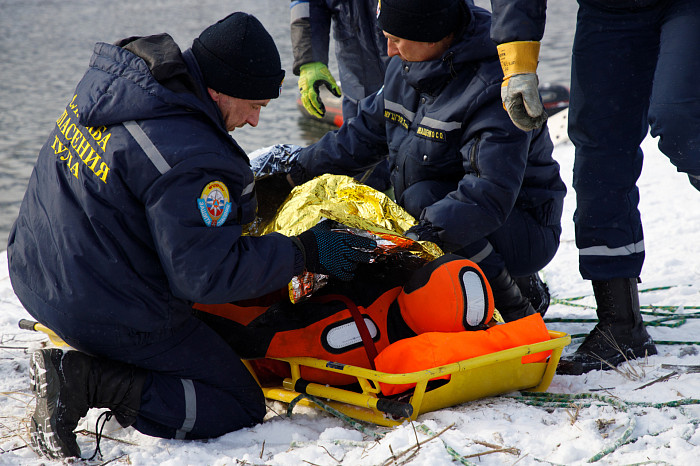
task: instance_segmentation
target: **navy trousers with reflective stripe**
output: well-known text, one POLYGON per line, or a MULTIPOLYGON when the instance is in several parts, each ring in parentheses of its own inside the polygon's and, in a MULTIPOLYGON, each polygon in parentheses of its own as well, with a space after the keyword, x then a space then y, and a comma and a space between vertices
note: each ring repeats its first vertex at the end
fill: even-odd
POLYGON ((530 213, 514 207, 503 226, 488 236, 462 248, 454 252, 478 264, 488 279, 496 277, 505 267, 513 277, 527 276, 539 272, 552 260, 560 244, 561 225, 541 225, 530 213))
POLYGON ((178 328, 155 335, 144 333, 119 335, 118 342, 103 341, 99 344, 89 343, 85 349, 74 343, 75 348, 97 355, 131 364, 150 371, 143 389, 138 417, 134 427, 144 434, 158 437, 196 439, 217 437, 229 432, 261 423, 266 411, 262 391, 234 351, 217 333, 197 318, 191 317, 186 323, 178 328))
POLYGON ((640 196, 636 183, 641 173, 643 156, 640 146, 651 125, 651 135, 660 137, 659 148, 679 170, 688 174, 692 183, 700 174, 700 86, 696 83, 700 72, 700 3, 696 0, 674 0, 663 2, 651 9, 632 11, 610 9, 604 11, 581 0, 573 49, 569 135, 576 148, 573 183, 577 198, 577 208, 574 216, 576 240, 580 253, 580 271, 584 279, 602 279, 639 277, 644 259, 644 246, 642 226, 638 205, 640 196))

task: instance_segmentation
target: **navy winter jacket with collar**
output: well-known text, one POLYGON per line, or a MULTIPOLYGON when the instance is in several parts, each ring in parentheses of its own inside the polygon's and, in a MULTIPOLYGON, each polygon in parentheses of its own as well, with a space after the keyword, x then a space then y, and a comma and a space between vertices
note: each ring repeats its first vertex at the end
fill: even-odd
MULTIPOLYGON (((545 29, 547 0, 491 0, 493 15, 493 26, 491 30, 491 36, 496 45, 514 41, 541 41, 545 29)), ((615 11, 633 11, 651 7, 667 0, 578 0, 604 10, 615 11)))
POLYGON ((16 293, 31 315, 65 336, 88 326, 104 327, 107 331, 166 332, 189 316, 192 302, 219 303, 258 296, 285 286, 293 275, 295 249, 290 239, 277 233, 258 238, 241 236, 243 225, 253 220, 256 207, 253 177, 246 154, 226 131, 221 113, 207 93, 195 59, 188 49, 183 54, 168 35, 152 36, 154 54, 143 59, 124 48, 103 43, 96 44, 89 67, 39 155, 8 244, 10 276, 16 293))
POLYGON ((500 94, 502 74, 495 46, 489 37, 490 15, 484 9, 471 7, 473 18, 464 34, 437 60, 410 63, 393 56, 388 68, 383 89, 361 101, 358 116, 348 121, 339 130, 327 134, 317 143, 302 150, 298 158, 306 178, 328 173, 353 175, 367 168, 388 154, 392 172, 391 177, 397 201, 415 217, 426 220, 441 230, 439 239, 454 249, 486 236, 500 227, 514 207, 528 211, 543 225, 559 225, 566 188, 559 175, 559 165, 552 157, 552 145, 547 128, 526 133, 515 127, 502 106, 500 94))

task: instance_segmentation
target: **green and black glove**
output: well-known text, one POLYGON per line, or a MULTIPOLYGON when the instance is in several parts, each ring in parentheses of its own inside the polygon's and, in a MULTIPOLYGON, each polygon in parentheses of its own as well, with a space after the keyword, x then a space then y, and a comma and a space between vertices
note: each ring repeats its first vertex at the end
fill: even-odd
POLYGON ((341 97, 341 90, 326 65, 321 62, 312 62, 300 66, 300 74, 298 82, 302 103, 306 110, 312 115, 320 119, 325 115, 325 107, 319 97, 320 86, 324 85, 337 97, 341 97))
POLYGON ((333 222, 326 220, 293 238, 293 240, 304 256, 305 269, 311 272, 334 276, 344 281, 352 281, 355 271, 359 263, 369 263, 373 257, 372 253, 377 246, 376 242, 372 239, 344 232, 332 231, 330 226, 333 222))

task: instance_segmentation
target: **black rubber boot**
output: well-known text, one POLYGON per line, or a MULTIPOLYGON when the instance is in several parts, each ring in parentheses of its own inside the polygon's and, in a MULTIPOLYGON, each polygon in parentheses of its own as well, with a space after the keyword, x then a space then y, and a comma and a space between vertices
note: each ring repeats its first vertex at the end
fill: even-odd
POLYGON ((30 364, 31 389, 36 393, 36 408, 31 420, 30 431, 30 440, 34 450, 50 458, 80 457, 80 451, 74 431, 81 418, 85 416, 90 408, 109 408, 123 428, 134 423, 140 406, 141 392, 145 379, 146 371, 114 361, 99 359, 77 351, 64 351, 57 349, 43 349, 33 353, 30 364))
POLYGON ((529 300, 523 296, 520 289, 506 268, 499 275, 489 281, 493 294, 495 308, 499 311, 505 322, 510 322, 536 313, 536 312, 529 300))
POLYGON ((529 300, 536 312, 537 312, 544 316, 550 304, 551 297, 547 285, 543 282, 538 273, 534 273, 534 274, 522 277, 514 277, 514 280, 520 289, 522 294, 529 300))
POLYGON ((557 374, 578 375, 594 370, 610 370, 628 360, 639 358, 658 353, 656 348, 644 325, 640 311, 637 282, 637 278, 619 278, 603 281, 593 281, 592 284, 597 304, 597 315, 599 321, 572 356, 562 358, 557 369, 557 374))

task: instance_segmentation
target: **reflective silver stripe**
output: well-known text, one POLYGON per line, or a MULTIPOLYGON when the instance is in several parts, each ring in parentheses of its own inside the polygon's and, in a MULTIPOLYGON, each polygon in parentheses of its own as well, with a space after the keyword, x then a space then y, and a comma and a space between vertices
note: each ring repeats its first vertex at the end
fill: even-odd
MULTIPOLYGON (((362 343, 362 337, 354 321, 334 327, 327 332, 326 337, 326 343, 332 348, 338 350, 351 347, 354 345, 362 343)), ((378 334, 378 329, 372 320, 368 317, 364 317, 364 321, 372 339, 376 338, 378 334)))
POLYGON ((248 194, 253 191, 253 190, 255 186, 255 181, 254 181, 247 185, 242 192, 242 195, 244 195, 248 194))
POLYGON ((579 250, 579 256, 624 256, 644 252, 645 249, 643 240, 637 243, 615 248, 610 248, 606 246, 597 246, 586 248, 579 250))
POLYGON ((473 256, 468 258, 470 260, 478 264, 478 263, 486 258, 493 250, 493 246, 489 243, 487 243, 487 246, 483 248, 480 252, 473 256))
POLYGON ((452 121, 448 122, 442 121, 427 117, 423 117, 420 122, 421 125, 426 126, 433 129, 440 129, 445 131, 449 131, 462 128, 462 122, 452 121))
POLYGON ((291 4, 290 9, 290 22, 293 22, 298 19, 302 18, 306 18, 310 16, 309 9, 309 1, 296 1, 291 4))
POLYGON ((401 113, 404 116, 413 121, 415 117, 415 113, 408 110, 400 104, 390 101, 385 99, 384 103, 385 109, 401 113))
POLYGON ((123 122, 125 127, 146 154, 151 161, 161 174, 166 173, 171 168, 160 152, 138 124, 134 120, 123 122))
POLYGON ((700 175, 696 175, 688 174, 689 177, 700 180, 700 175))
POLYGON ((484 293, 484 288, 479 274, 473 270, 467 270, 462 276, 462 283, 465 294, 466 308, 466 323, 471 326, 476 326, 482 323, 487 311, 487 299, 484 293))
POLYGON ((184 391, 185 407, 185 418, 183 422, 182 427, 176 431, 175 439, 184 439, 186 434, 193 429, 196 419, 196 393, 192 380, 186 379, 181 379, 184 391))

